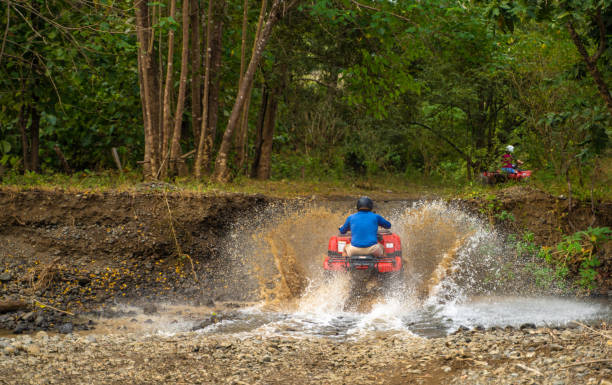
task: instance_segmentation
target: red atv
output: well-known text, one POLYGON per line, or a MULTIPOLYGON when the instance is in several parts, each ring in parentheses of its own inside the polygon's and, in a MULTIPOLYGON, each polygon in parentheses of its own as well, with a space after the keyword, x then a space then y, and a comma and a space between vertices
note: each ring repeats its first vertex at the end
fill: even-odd
POLYGON ((509 180, 522 181, 528 180, 532 173, 532 170, 521 170, 514 173, 508 173, 498 170, 494 172, 486 172, 481 173, 480 178, 482 183, 491 185, 499 183, 504 183, 509 180))
POLYGON ((351 242, 351 233, 335 235, 331 237, 328 244, 328 254, 324 261, 324 268, 326 271, 339 272, 349 272, 358 271, 369 272, 384 275, 388 275, 402 270, 402 255, 400 238, 397 234, 393 233, 388 230, 378 230, 378 242, 382 245, 384 252, 383 257, 376 257, 371 255, 343 256, 343 252, 346 245, 351 242))

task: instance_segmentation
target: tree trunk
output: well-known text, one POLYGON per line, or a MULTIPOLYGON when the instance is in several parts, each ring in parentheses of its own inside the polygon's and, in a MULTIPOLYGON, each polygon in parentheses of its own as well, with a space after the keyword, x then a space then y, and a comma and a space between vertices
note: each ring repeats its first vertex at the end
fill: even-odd
MULTIPOLYGON (((238 156, 238 168, 242 170, 246 159, 246 154, 248 118, 248 107, 243 107, 243 110, 238 133, 235 138, 236 148, 238 156), (247 113, 244 113, 246 109, 247 113)), ((248 0, 244 0, 243 7, 242 33, 241 36, 241 54, 240 73, 238 87, 239 89, 243 81, 244 74, 246 63, 246 44, 248 21, 248 0)), ((265 2, 262 1, 262 7, 265 2)))
POLYGON ((31 120, 29 129, 30 137, 30 170, 37 172, 39 169, 39 136, 40 118, 40 114, 37 109, 35 105, 36 103, 36 99, 34 99, 34 103, 31 107, 31 120))
POLYGON ((218 124, 219 100, 220 89, 222 50, 222 44, 224 17, 227 4, 225 0, 220 0, 215 3, 213 14, 214 19, 213 24, 213 29, 211 41, 211 64, 210 62, 211 71, 208 101, 208 123, 209 131, 207 138, 205 150, 206 150, 208 159, 212 157, 214 145, 214 140, 216 136, 218 124))
POLYGON ((54 146, 54 150, 62 166, 65 173, 70 175, 72 174, 72 170, 69 165, 63 153, 58 145, 57 144, 54 146))
POLYGON ((271 157, 276 114, 278 103, 278 89, 273 89, 268 97, 265 117, 263 122, 262 137, 261 150, 257 170, 257 179, 265 180, 270 178, 271 157))
POLYGON ((209 133, 208 130, 208 102, 210 78, 210 69, 211 57, 210 53, 211 49, 212 26, 213 0, 209 0, 207 18, 206 37, 205 60, 205 69, 203 97, 202 96, 203 102, 202 124, 199 137, 195 163, 194 168, 194 177, 199 180, 201 177, 201 172, 202 164, 204 164, 207 169, 210 158, 207 152, 206 144, 209 133))
POLYGON ((152 53, 153 51, 153 37, 150 26, 149 13, 149 8, 146 0, 136 0, 135 5, 137 38, 139 43, 138 52, 138 63, 140 83, 141 98, 143 113, 145 149, 143 168, 143 176, 145 180, 149 180, 154 179, 154 174, 157 170, 157 143, 156 138, 159 120, 158 117, 159 112, 158 95, 156 81, 156 70, 152 53))
POLYGON ((190 55, 191 59, 191 101, 192 127, 194 142, 197 148, 198 139, 200 135, 202 103, 201 78, 201 55, 200 51, 201 47, 200 40, 200 17, 199 0, 191 0, 191 51, 190 55))
POLYGON ((224 182, 229 180, 228 154, 231 147, 232 139, 233 134, 239 120, 241 110, 244 105, 246 94, 253 81, 254 75, 257 67, 260 61, 265 47, 270 37, 273 26, 279 17, 279 8, 282 0, 274 0, 270 13, 261 34, 258 39, 242 83, 233 106, 217 157, 213 176, 215 181, 224 182))
MULTIPOLYGON (((145 88, 144 69, 143 57, 141 54, 141 47, 143 44, 141 38, 140 32, 137 32, 138 42, 139 40, 138 48, 137 63, 138 71, 139 87, 143 121, 144 137, 145 143, 143 165, 143 178, 147 179, 150 174, 151 164, 151 156, 150 152, 151 148, 150 141, 151 126, 150 111, 150 106, 148 105, 147 92, 145 88)), ((136 28, 140 29, 141 28, 138 24, 136 28)), ((137 14, 139 12, 137 7, 137 14)), ((139 19, 137 16, 137 23, 139 19)))
POLYGON ((269 92, 264 82, 262 86, 262 98, 260 108, 258 114, 256 126, 255 150, 253 162, 251 168, 250 176, 254 179, 257 175, 257 171, 261 155, 263 140, 263 133, 264 121, 266 117, 266 111, 268 104, 268 98, 269 92))
MULTIPOLYGON (((162 151, 163 125, 163 102, 164 78, 163 55, 162 51, 163 43, 163 37, 161 28, 160 27, 157 44, 157 51, 158 57, 156 61, 152 61, 157 65, 153 67, 155 71, 154 77, 156 86, 154 89, 157 90, 155 99, 157 104, 156 114, 157 124, 154 125, 155 129, 154 142, 156 150, 156 163, 159 167, 161 163, 162 151)), ((158 24, 162 18, 162 13, 165 8, 164 4, 160 2, 156 2, 156 5, 153 6, 154 11, 152 21, 149 25, 154 26, 158 24)), ((153 169, 153 173, 157 172, 158 168, 153 169)), ((151 50, 153 49, 153 38, 150 45, 152 45, 151 50)), ((153 179, 157 179, 157 177, 154 173, 153 179)))
POLYGON ((182 0, 182 43, 181 66, 180 80, 178 97, 175 116, 173 133, 169 157, 170 161, 170 169, 172 174, 175 174, 177 170, 177 162, 179 161, 181 132, 182 127, 188 71, 189 57, 189 27, 190 17, 189 12, 190 4, 190 0, 182 0))
MULTIPOLYGON (((160 138, 161 142, 161 162, 159 170, 156 171, 156 177, 160 175, 165 178, 168 165, 169 145, 172 125, 171 94, 174 89, 173 79, 174 69, 174 31, 171 27, 168 32, 168 50, 167 55, 165 83, 163 91, 162 125, 162 129, 160 138)), ((174 19, 176 14, 176 0, 171 0, 169 17, 174 19)))
POLYGON ((473 179, 473 163, 471 159, 471 156, 467 155, 466 156, 466 176, 468 181, 474 180, 473 179))
POLYGON ((26 130, 26 121, 27 107, 23 103, 20 109, 18 121, 18 125, 20 132, 21 136, 22 148, 23 166, 24 172, 30 170, 29 161, 29 148, 27 135, 26 130))
POLYGON ((590 73, 597 87, 600 94, 604 101, 609 112, 612 116, 612 97, 606 83, 597 66, 597 63, 599 58, 605 49, 606 45, 606 33, 600 10, 598 8, 596 18, 600 31, 600 38, 598 50, 592 57, 589 55, 581 39, 575 30, 571 22, 566 24, 571 37, 580 54, 585 62, 590 73))

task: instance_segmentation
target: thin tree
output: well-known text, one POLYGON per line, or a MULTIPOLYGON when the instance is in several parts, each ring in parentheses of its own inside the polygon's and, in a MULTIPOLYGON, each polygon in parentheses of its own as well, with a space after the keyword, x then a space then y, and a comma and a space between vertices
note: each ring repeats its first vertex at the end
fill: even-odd
POLYGON ((183 0, 182 9, 182 42, 181 65, 180 79, 178 95, 171 146, 170 151, 170 169, 173 174, 177 172, 177 163, 180 152, 180 148, 181 130, 182 126, 188 73, 189 59, 189 38, 190 16, 189 12, 190 4, 190 0, 183 0))
POLYGON ((191 36, 190 47, 191 51, 190 55, 191 59, 191 105, 192 127, 194 141, 196 141, 196 147, 197 145, 197 141, 200 135, 202 98, 201 83, 201 55, 200 51, 201 47, 200 40, 200 17, 199 0, 191 0, 191 36))
MULTIPOLYGON (((239 130, 236 136, 236 146, 238 157, 238 168, 240 169, 243 167, 246 157, 247 134, 248 120, 248 113, 243 112, 249 108, 247 107, 243 107, 239 130)), ((246 62, 246 44, 248 21, 248 0, 244 0, 243 9, 242 31, 241 38, 241 54, 240 73, 238 87, 239 89, 243 81, 246 62)), ((258 24, 256 35, 258 35, 261 24, 258 24)), ((264 11, 265 1, 262 1, 262 12, 264 11)))
POLYGON ((572 22, 568 21, 566 25, 573 42, 584 61, 596 85, 601 96, 606 104, 608 110, 612 115, 612 97, 606 82, 598 68, 597 63, 599 59, 606 49, 606 27, 602 16, 601 7, 598 7, 594 16, 593 17, 599 32, 599 44, 596 52, 591 57, 588 53, 581 38, 577 33, 572 22))
POLYGON ((205 64, 204 68, 205 74, 204 78, 203 103, 202 122, 196 155, 194 167, 194 175, 196 179, 201 179, 201 174, 202 164, 208 165, 210 159, 207 153, 206 144, 208 132, 208 103, 210 76, 210 67, 211 57, 210 53, 211 49, 212 29, 212 22, 213 0, 209 0, 207 18, 206 37, 205 60, 205 64))
MULTIPOLYGON (((160 168, 157 172, 156 176, 159 175, 165 176, 167 167, 169 151, 169 145, 172 123, 171 98, 171 94, 174 89, 173 85, 174 63, 174 28, 170 27, 168 31, 168 46, 165 83, 164 87, 163 96, 162 122, 163 122, 161 137, 161 163, 160 168)), ((176 10, 176 0, 171 0, 170 5, 169 18, 174 21, 176 10)))
MULTIPOLYGON (((212 159, 214 141, 217 131, 219 116, 219 98, 221 89, 220 85, 222 69, 221 68, 223 54, 222 50, 223 32, 224 20, 227 2, 224 0, 220 0, 215 2, 213 9, 213 27, 210 52, 210 68, 208 104, 208 111, 207 115, 208 121, 208 132, 205 144, 205 155, 207 159, 212 159)), ((206 162, 204 167, 208 172, 210 162, 206 162)))
POLYGON ((156 82, 156 71, 153 54, 153 43, 154 37, 151 26, 148 2, 145 0, 135 0, 136 26, 138 44, 138 69, 140 82, 140 91, 143 114, 145 146, 143 166, 143 177, 146 179, 154 179, 154 173, 158 170, 157 155, 157 147, 156 136, 159 111, 158 96, 156 82))
MULTIPOLYGON (((232 141, 232 137, 239 121, 241 109, 244 105, 249 86, 251 87, 256 69, 261 59, 265 47, 270 38, 273 26, 281 16, 280 7, 282 0, 274 0, 267 19, 261 33, 257 38, 255 48, 252 53, 250 61, 245 74, 243 82, 240 87, 233 107, 228 122, 216 160, 213 176, 214 181, 225 182, 229 180, 229 175, 228 156, 232 141)), ((288 9, 295 3, 290 3, 286 9, 288 9)))

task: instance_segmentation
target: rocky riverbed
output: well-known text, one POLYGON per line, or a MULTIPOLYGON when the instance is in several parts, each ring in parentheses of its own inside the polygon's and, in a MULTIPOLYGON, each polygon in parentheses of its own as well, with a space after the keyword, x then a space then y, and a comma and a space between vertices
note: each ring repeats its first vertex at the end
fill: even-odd
POLYGON ((299 338, 248 333, 234 334, 210 334, 199 332, 187 332, 170 335, 149 335, 136 333, 116 334, 81 334, 53 335, 42 331, 35 334, 0 338, 0 382, 10 384, 127 384, 349 384, 591 384, 612 385, 612 333, 603 325, 593 328, 560 329, 534 328, 527 325, 522 329, 465 330, 442 338, 426 339, 407 333, 377 333, 359 339, 344 341, 313 337, 299 338))

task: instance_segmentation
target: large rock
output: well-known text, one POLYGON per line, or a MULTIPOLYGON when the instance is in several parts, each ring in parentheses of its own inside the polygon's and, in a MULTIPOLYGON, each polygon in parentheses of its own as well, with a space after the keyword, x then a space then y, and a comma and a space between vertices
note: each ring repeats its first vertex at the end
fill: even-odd
POLYGON ((199 330, 205 328, 210 325, 215 324, 221 321, 223 318, 220 316, 213 314, 213 315, 202 320, 197 322, 192 328, 192 332, 193 331, 199 330))
POLYGON ((2 273, 0 273, 0 281, 3 282, 7 282, 11 280, 12 280, 12 275, 10 273, 6 272, 2 273))
POLYGON ((72 333, 74 329, 74 325, 72 323, 68 322, 61 325, 60 325, 58 329, 59 333, 64 334, 68 334, 72 333))
POLYGON ((33 312, 29 312, 23 315, 22 318, 24 321, 29 322, 33 321, 36 317, 36 313, 32 311, 33 312))
POLYGON ((15 327, 13 330, 13 333, 16 334, 21 334, 26 331, 29 330, 28 324, 24 322, 19 322, 15 327))
POLYGON ((146 314, 152 314, 157 313, 157 307, 153 304, 146 304, 143 308, 143 313, 146 314))

